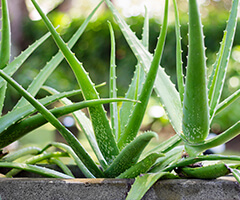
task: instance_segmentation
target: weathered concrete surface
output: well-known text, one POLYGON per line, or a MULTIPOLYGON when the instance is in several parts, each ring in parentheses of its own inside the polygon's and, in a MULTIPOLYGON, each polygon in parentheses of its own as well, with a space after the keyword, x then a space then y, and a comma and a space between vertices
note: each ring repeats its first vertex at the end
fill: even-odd
MULTIPOLYGON (((118 179, 71 179, 65 180, 57 179, 21 178, 16 178, 12 179, 4 178, 0 178, 0 195, 2 200, 80 200, 124 200, 129 189, 134 180, 118 179)), ((148 200, 199 200, 240 200, 240 185, 231 177, 226 177, 215 180, 198 180, 194 179, 164 180, 158 181, 148 192, 143 199, 148 200)))

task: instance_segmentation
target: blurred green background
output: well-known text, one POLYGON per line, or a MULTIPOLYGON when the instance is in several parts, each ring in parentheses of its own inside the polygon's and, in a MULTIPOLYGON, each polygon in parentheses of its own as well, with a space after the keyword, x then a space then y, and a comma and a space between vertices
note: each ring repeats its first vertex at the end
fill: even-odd
MULTIPOLYGON (((115 32, 117 49, 116 52, 118 96, 124 96, 132 77, 136 62, 137 62, 121 33, 119 29, 115 24, 106 6, 102 6, 95 18, 91 22, 82 36, 72 50, 83 64, 93 81, 97 84, 108 81, 109 72, 110 38, 107 20, 112 22, 115 32)), ((39 38, 47 31, 42 21, 37 19, 28 1, 22 0, 15 1, 9 0, 10 13, 12 22, 13 51, 15 55, 39 38)), ((231 5, 231 0, 214 1, 210 0, 200 1, 201 5, 202 18, 204 27, 205 40, 208 67, 210 72, 220 44, 223 34, 231 5)), ((55 26, 61 25, 58 30, 66 42, 72 36, 82 23, 85 17, 99 1, 90 1, 72 0, 66 1, 57 0, 47 4, 47 1, 39 1, 46 11, 55 26)), ((127 16, 126 20, 139 38, 141 38, 143 19, 144 2, 150 6, 150 33, 149 46, 150 52, 153 52, 159 32, 161 23, 161 13, 163 1, 159 0, 155 10, 151 10, 154 6, 151 7, 149 1, 123 1, 121 2, 116 0, 112 2, 118 6, 123 15, 127 16), (137 5, 141 7, 139 11, 132 5, 137 5), (126 8, 123 6, 124 2, 130 6, 126 8), (128 11, 132 8, 136 10, 132 13, 128 11)), ((34 53, 13 77, 26 88, 39 71, 51 58, 57 51, 57 48, 51 37, 34 53)), ((221 100, 224 99, 235 91, 240 88, 240 26, 237 27, 233 50, 231 56, 227 73, 227 76, 221 100)), ((175 133, 168 124, 168 119, 160 107, 158 114, 151 112, 151 106, 159 106, 160 104, 153 94, 142 129, 143 130, 151 129, 162 134, 162 138, 168 137, 175 133)), ((176 84, 175 55, 175 35, 173 6, 170 4, 170 16, 168 32, 163 58, 161 64, 170 76, 172 81, 176 84)), ((78 88, 75 78, 66 61, 63 61, 61 64, 47 81, 46 84, 55 88, 60 91, 65 91, 78 88)), ((212 125, 212 132, 220 133, 240 119, 240 99, 239 99, 227 109, 216 117, 212 125)), ((178 0, 182 27, 181 28, 184 66, 186 66, 187 46, 187 0, 178 0)), ((5 112, 9 111, 17 101, 20 96, 10 87, 7 94, 7 100, 5 104, 5 112)), ((54 140, 55 134, 51 127, 45 125, 44 129, 47 134, 40 141, 45 141, 54 140)), ((99 88, 100 97, 108 97, 108 83, 106 86, 99 88)), ((21 140, 23 143, 34 143, 30 135, 21 140)), ((40 98, 46 94, 41 91, 38 96, 40 98)), ((78 96, 71 100, 76 101, 81 100, 78 96)), ((33 134, 39 135, 38 130, 33 134)), ((153 3, 158 1, 150 1, 153 3)))

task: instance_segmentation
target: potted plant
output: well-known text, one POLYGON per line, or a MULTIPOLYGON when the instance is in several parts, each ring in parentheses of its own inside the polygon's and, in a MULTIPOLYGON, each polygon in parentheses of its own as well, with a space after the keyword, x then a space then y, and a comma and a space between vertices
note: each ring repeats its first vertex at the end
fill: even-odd
MULTIPOLYGON (((1 50, 2 61, 0 70, 2 94, 4 94, 6 86, 5 80, 14 87, 26 100, 22 99, 10 113, 0 118, 1 131, 0 135, 2 148, 33 129, 47 122, 55 126, 66 140, 68 145, 53 142, 42 149, 32 148, 27 148, 11 154, 2 155, 0 166, 15 168, 4 176, 11 176, 16 173, 16 169, 26 170, 57 178, 73 178, 71 171, 58 158, 64 156, 69 156, 73 158, 79 168, 87 178, 112 178, 123 179, 136 178, 126 199, 141 199, 152 185, 161 178, 193 178, 212 179, 232 173, 239 182, 239 172, 236 165, 230 165, 221 162, 213 165, 201 166, 198 162, 209 160, 240 160, 239 156, 210 155, 206 156, 202 155, 203 151, 227 142, 239 134, 239 122, 220 135, 210 140, 205 140, 209 132, 209 127, 214 115, 239 97, 239 90, 224 101, 219 103, 229 57, 236 26, 238 6, 238 0, 234 0, 226 30, 211 77, 207 81, 206 74, 206 63, 203 32, 197 0, 189 0, 189 51, 187 71, 185 82, 182 74, 180 26, 176 1, 173 1, 176 20, 177 62, 178 92, 160 65, 165 40, 167 32, 168 10, 168 0, 165 1, 164 19, 155 52, 153 56, 148 52, 148 18, 145 19, 142 42, 137 38, 109 0, 101 1, 99 5, 105 2, 111 11, 117 23, 138 61, 135 74, 125 99, 117 99, 116 85, 114 32, 109 22, 109 26, 111 37, 110 99, 100 99, 95 86, 84 69, 82 64, 75 56, 70 49, 86 26, 94 12, 88 17, 80 29, 79 35, 74 35, 67 46, 36 2, 32 0, 32 2, 44 21, 50 33, 61 52, 48 63, 44 69, 34 81, 28 90, 23 89, 19 84, 10 77, 22 62, 34 48, 30 47, 22 54, 8 65, 9 51, 1 50), (155 132, 147 132, 137 135, 153 88, 159 97, 167 112, 171 123, 177 134, 143 155, 143 151, 152 138, 157 136, 155 132), (85 101, 73 105, 70 100, 63 98, 76 93, 76 91, 60 93, 52 88, 43 87, 53 95, 40 100, 33 98, 44 82, 46 78, 56 67, 64 55, 75 75, 79 85, 85 101), (72 113, 86 135, 91 146, 99 162, 95 163, 78 140, 55 118, 68 113, 72 113), (60 166, 64 173, 34 165, 38 161, 48 159, 60 166), (49 111, 44 105, 59 99, 66 105, 49 111), (110 102, 111 126, 101 104, 110 102), (36 154, 22 163, 14 162, 17 158, 27 154, 36 154), (88 107, 91 121, 78 110, 84 107, 88 107), (64 152, 50 152, 46 151, 52 146, 59 148, 64 152), (119 112, 116 102, 124 101, 119 112), (32 116, 30 115, 37 110, 40 114, 32 116)), ((6 1, 2 0, 3 13, 2 44, 5 48, 10 46, 9 31, 9 24, 6 1)))

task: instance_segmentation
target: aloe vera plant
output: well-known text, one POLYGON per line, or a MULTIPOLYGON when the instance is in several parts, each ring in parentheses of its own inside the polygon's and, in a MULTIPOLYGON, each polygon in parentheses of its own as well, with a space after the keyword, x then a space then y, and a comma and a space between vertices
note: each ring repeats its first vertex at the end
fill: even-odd
MULTIPOLYGON (((0 166, 15 168, 5 176, 10 177, 17 173, 19 169, 36 172, 50 177, 73 178, 67 166, 62 163, 60 157, 68 156, 72 158, 87 178, 103 177, 108 178, 136 178, 134 183, 126 199, 141 199, 147 190, 160 178, 180 178, 172 173, 174 171, 186 177, 212 179, 232 172, 236 179, 240 181, 238 166, 222 162, 210 166, 191 168, 190 165, 203 161, 240 161, 240 156, 202 155, 205 150, 227 142, 240 133, 240 121, 215 138, 206 139, 214 116, 224 109, 240 96, 239 90, 220 103, 220 100, 236 27, 239 0, 234 0, 227 25, 211 76, 207 79, 206 74, 207 69, 204 42, 204 37, 199 8, 196 0, 189 0, 189 46, 186 79, 183 75, 182 65, 180 23, 176 0, 173 0, 175 14, 176 36, 176 60, 178 91, 160 64, 167 32, 169 0, 165 0, 164 19, 155 51, 153 55, 148 51, 148 18, 146 10, 142 40, 138 39, 113 5, 110 0, 101 1, 70 41, 68 45, 64 42, 40 7, 35 0, 31 0, 36 9, 39 13, 50 33, 43 37, 42 41, 51 35, 60 51, 32 83, 28 90, 24 90, 11 76, 20 65, 13 62, 18 59, 22 62, 32 53, 24 53, 8 64, 9 53, 1 51, 4 63, 1 63, 0 75, 2 79, 0 80, 1 92, 5 94, 6 82, 12 85, 23 97, 14 109, 8 114, 0 118, 0 147, 3 147, 32 130, 40 126, 48 121, 59 130, 68 143, 68 145, 53 142, 42 149, 27 148, 14 153, 1 156, 0 166), (109 99, 100 99, 99 95, 88 74, 81 63, 70 49, 84 30, 91 17, 99 5, 105 1, 107 5, 138 61, 132 82, 124 99, 117 99, 115 48, 114 31, 109 21, 111 46, 109 99), (166 111, 170 121, 177 134, 147 152, 142 153, 146 146, 156 134, 150 131, 138 135, 140 128, 150 96, 154 89, 166 111), (50 87, 42 87, 52 95, 37 101, 34 97, 45 81, 44 76, 49 76, 63 58, 67 60, 77 79, 80 90, 61 93, 50 87), (97 158, 96 163, 80 143, 56 118, 71 112, 85 134, 91 147, 97 158), (44 171, 41 167, 35 167, 34 164, 46 159, 59 165, 66 174, 48 170, 44 171), (81 93, 86 101, 74 104, 66 97, 81 93), (46 109, 45 106, 59 99, 65 106, 51 110, 46 109), (110 102, 110 120, 108 120, 106 112, 101 104, 110 102), (33 157, 23 161, 24 165, 19 164, 16 160, 27 154, 33 157), (63 153, 56 152, 52 153, 47 152, 50 147, 56 147, 62 149, 63 153), (78 110, 84 107, 88 107, 90 119, 78 110), (35 111, 39 111, 39 115, 29 116, 35 111), (115 102, 124 101, 120 107, 115 102)), ((6 2, 2 0, 3 12, 2 43, 9 44, 9 29, 6 2)), ((34 50, 37 46, 28 48, 34 50)))
MULTIPOLYGON (((81 63, 70 49, 80 36, 96 10, 103 1, 101 1, 80 28, 67 45, 62 39, 35 0, 31 1, 41 16, 50 33, 56 44, 60 51, 44 68, 34 80, 27 90, 26 90, 11 77, 12 73, 10 73, 4 69, 0 70, 0 74, 2 83, 7 82, 15 88, 23 97, 17 104, 12 111, 0 118, 1 122, 1 148, 21 137, 25 134, 45 123, 50 122, 62 135, 66 140, 68 145, 57 143, 51 143, 41 150, 33 148, 27 148, 5 156, 1 160, 1 167, 8 167, 15 168, 5 175, 10 177, 17 173, 20 169, 34 172, 53 177, 72 178, 72 175, 64 164, 57 158, 68 156, 74 160, 85 176, 90 178, 101 177, 122 177, 137 176, 148 171, 154 163, 156 159, 164 155, 161 153, 154 153, 145 158, 139 159, 143 151, 152 138, 157 137, 156 133, 150 132, 146 132, 137 136, 152 90, 163 50, 167 27, 167 13, 168 9, 165 9, 165 20, 156 49, 154 61, 150 67, 150 71, 146 76, 140 66, 140 62, 136 68, 138 72, 125 98, 117 98, 117 93, 115 63, 115 47, 114 30, 109 22, 109 27, 111 38, 110 85, 109 89, 110 93, 110 99, 100 99, 95 86, 81 63), (51 96, 38 100, 34 97, 44 83, 46 79, 57 66, 63 57, 67 60, 76 77, 79 84, 80 90, 60 93, 53 88, 44 86, 42 88, 51 93, 51 96), (72 113, 77 122, 86 136, 91 147, 97 158, 97 162, 94 161, 89 154, 71 132, 64 127, 56 118, 70 113, 72 113), (43 160, 47 160, 57 163, 67 174, 56 173, 52 170, 47 170, 44 173, 42 168, 32 165, 43 160), (125 122, 126 115, 120 116, 116 102, 124 101, 120 110, 120 112, 130 106, 131 117, 125 122), (72 103, 68 98, 69 96, 81 93, 86 101, 76 103, 72 103), (48 110, 45 106, 60 99, 64 106, 48 110), (110 102, 111 118, 111 125, 102 104, 110 102), (55 152, 50 154, 46 151, 52 146, 62 149, 64 153, 55 152), (23 161, 25 165, 18 163, 17 159, 30 154, 34 154, 31 158, 23 161), (83 114, 80 109, 88 106, 90 119, 83 114), (39 113, 32 116, 37 110, 39 113), (131 173, 134 169, 134 175, 131 173), (144 76, 144 83, 142 86, 144 76), (100 164, 101 168, 97 165, 100 164)), ((147 35, 147 30, 145 30, 143 35, 147 35)))

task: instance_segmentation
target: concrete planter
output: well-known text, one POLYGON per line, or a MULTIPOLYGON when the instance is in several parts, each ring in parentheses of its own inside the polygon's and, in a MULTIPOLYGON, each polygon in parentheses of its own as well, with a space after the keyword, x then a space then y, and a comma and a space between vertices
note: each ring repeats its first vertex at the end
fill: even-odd
MULTIPOLYGON (((47 199, 54 200, 124 200, 134 180, 130 179, 86 179, 82 178, 70 179, 33 178, 32 178, 0 178, 0 192, 1 200, 43 200, 47 199)), ((154 184, 154 185, 146 194, 143 199, 148 200, 174 200, 178 199, 187 200, 240 200, 240 185, 236 182, 234 178, 229 176, 213 180, 183 179, 173 180, 161 180, 154 184)))

